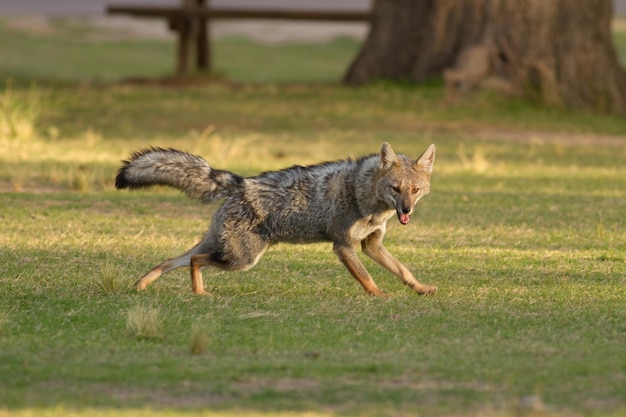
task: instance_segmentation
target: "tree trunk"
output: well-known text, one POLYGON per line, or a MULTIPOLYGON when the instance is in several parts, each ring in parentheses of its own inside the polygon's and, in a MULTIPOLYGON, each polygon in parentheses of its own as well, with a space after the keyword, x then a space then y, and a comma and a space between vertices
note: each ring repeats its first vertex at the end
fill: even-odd
POLYGON ((370 32, 359 55, 351 65, 345 78, 346 84, 357 85, 380 79, 408 79, 418 82, 442 74, 449 90, 468 90, 478 87, 487 87, 531 96, 545 102, 606 111, 626 113, 626 71, 620 67, 613 45, 610 26, 612 17, 612 0, 375 0, 370 32))

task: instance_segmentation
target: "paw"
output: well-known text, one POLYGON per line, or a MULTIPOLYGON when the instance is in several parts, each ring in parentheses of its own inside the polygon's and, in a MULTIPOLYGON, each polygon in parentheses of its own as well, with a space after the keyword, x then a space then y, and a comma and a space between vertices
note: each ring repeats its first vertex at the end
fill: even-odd
POLYGON ((423 295, 432 295, 436 293, 437 289, 436 287, 428 285, 422 285, 418 287, 415 287, 415 290, 418 294, 423 295))
POLYGON ((375 290, 370 290, 369 289, 368 294, 372 296, 383 297, 388 297, 388 295, 380 290, 381 289, 376 288, 375 290))

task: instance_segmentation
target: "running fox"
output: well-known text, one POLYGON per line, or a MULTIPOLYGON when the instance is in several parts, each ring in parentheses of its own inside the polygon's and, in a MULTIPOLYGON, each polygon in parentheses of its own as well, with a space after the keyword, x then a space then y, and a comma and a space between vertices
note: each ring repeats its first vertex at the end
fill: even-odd
POLYGON ((416 202, 429 193, 436 148, 432 144, 418 159, 413 160, 403 155, 396 155, 388 143, 383 143, 379 153, 354 160, 348 159, 308 166, 296 166, 245 178, 231 172, 213 168, 201 157, 173 149, 153 148, 138 151, 118 170, 115 185, 117 189, 134 189, 156 185, 167 185, 183 191, 191 198, 206 204, 223 198, 223 203, 215 213, 210 228, 200 243, 181 255, 162 262, 137 281, 136 288, 141 291, 163 274, 180 267, 190 267, 192 288, 195 293, 204 294, 201 267, 212 266, 228 271, 251 269, 270 245, 279 242, 300 243, 322 241, 332 241, 334 253, 369 294, 380 296, 385 295, 377 286, 359 259, 355 250, 359 244, 365 254, 397 276, 407 285, 420 294, 434 294, 437 288, 417 282, 409 270, 386 250, 383 243, 387 220, 395 214, 402 225, 408 224, 416 202))

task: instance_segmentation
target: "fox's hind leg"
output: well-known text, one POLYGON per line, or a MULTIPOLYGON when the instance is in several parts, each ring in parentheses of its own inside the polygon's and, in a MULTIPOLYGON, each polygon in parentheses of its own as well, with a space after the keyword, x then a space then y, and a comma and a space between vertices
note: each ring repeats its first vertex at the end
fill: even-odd
POLYGON ((208 266, 212 266, 225 271, 244 271, 253 267, 258 261, 261 256, 269 246, 269 240, 252 229, 250 219, 245 218, 240 211, 242 206, 236 202, 226 202, 218 211, 215 216, 210 230, 189 259, 189 264, 191 271, 192 288, 195 293, 200 294, 204 293, 201 269, 208 266))
POLYGON ((255 234, 242 234, 236 239, 218 239, 216 233, 209 232, 203 241, 187 252, 177 257, 169 259, 158 265, 137 281, 135 285, 138 291, 144 290, 150 284, 162 275, 180 267, 190 267, 192 289, 194 293, 211 295, 204 291, 203 279, 201 269, 209 265, 225 271, 243 271, 252 268, 270 244, 255 234))
POLYGON ((192 289, 195 294, 205 294, 201 269, 209 265, 225 271, 244 271, 253 267, 269 246, 269 239, 258 233, 252 226, 252 222, 240 214, 241 207, 237 202, 229 204, 227 201, 217 212, 211 227, 204 237, 202 241, 189 251, 177 257, 169 259, 158 265, 139 280, 136 284, 137 290, 142 290, 162 275, 174 269, 185 266, 190 267, 192 289))
POLYGON ((135 283, 135 286, 138 291, 142 291, 149 285, 163 274, 167 273, 173 270, 181 267, 190 266, 191 257, 197 252, 199 244, 197 246, 177 257, 168 259, 155 267, 142 277, 135 283))
POLYGON ((258 261, 269 245, 259 240, 256 244, 243 248, 239 247, 237 251, 225 252, 218 251, 207 253, 195 254, 191 256, 190 261, 192 288, 195 293, 200 294, 204 294, 201 268, 208 266, 212 266, 227 271, 244 271, 253 267, 258 261))

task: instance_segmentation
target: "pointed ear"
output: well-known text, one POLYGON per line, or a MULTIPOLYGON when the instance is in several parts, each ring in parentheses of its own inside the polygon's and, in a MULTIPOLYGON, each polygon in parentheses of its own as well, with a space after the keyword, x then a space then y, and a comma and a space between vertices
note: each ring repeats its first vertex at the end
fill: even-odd
POLYGON ((380 158, 379 167, 382 169, 386 169, 390 168, 398 162, 397 157, 390 145, 386 142, 384 142, 381 148, 380 153, 380 158))
POLYGON ((416 160, 415 165, 417 168, 426 171, 429 175, 432 173, 435 156, 435 147, 432 143, 423 154, 416 160))

